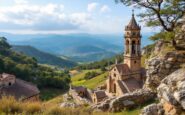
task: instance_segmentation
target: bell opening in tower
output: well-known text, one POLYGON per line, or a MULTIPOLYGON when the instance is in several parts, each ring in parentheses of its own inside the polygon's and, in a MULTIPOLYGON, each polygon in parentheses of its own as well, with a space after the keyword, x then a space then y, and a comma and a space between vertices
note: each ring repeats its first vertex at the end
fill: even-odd
POLYGON ((135 51, 136 47, 136 42, 134 41, 132 41, 132 54, 135 54, 136 53, 136 49, 135 51))

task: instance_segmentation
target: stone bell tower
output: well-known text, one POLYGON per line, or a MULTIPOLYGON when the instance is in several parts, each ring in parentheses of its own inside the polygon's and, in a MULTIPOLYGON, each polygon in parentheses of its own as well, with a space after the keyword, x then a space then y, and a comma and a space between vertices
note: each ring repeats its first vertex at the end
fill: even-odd
POLYGON ((125 43, 124 47, 125 45, 124 58, 124 64, 127 64, 129 67, 131 71, 131 72, 135 72, 140 71, 141 67, 141 47, 140 49, 141 41, 141 36, 140 32, 141 28, 137 23, 134 16, 134 10, 132 16, 132 17, 129 23, 125 28, 125 43))

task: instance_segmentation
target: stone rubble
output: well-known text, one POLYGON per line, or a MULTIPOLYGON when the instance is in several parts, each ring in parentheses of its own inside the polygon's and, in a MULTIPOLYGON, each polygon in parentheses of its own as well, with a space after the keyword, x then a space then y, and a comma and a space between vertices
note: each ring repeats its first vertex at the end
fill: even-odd
POLYGON ((185 113, 185 69, 183 68, 182 68, 178 70, 169 75, 161 81, 161 83, 157 89, 157 93, 160 103, 159 105, 155 104, 150 105, 146 107, 142 110, 141 115, 149 115, 149 113, 155 113, 150 115, 184 115, 185 113), (160 108, 162 109, 159 109, 160 108))
POLYGON ((141 110, 141 115, 164 115, 164 113, 163 106, 160 104, 151 104, 151 105, 144 107, 142 111, 141 110))
POLYGON ((141 89, 141 90, 136 91, 132 93, 128 93, 124 95, 123 96, 110 98, 98 104, 92 106, 92 109, 96 110, 96 109, 104 111, 118 112, 124 109, 127 109, 132 108, 139 105, 143 104, 148 101, 155 99, 156 95, 155 93, 148 91, 150 90, 145 90, 141 89))

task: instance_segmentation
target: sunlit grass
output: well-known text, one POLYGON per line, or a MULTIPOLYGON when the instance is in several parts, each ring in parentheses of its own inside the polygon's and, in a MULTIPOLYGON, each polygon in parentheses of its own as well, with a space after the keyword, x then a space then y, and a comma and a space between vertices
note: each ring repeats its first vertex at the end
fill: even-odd
POLYGON ((105 83, 105 81, 107 78, 108 72, 103 73, 91 79, 87 80, 84 79, 85 74, 89 72, 95 71, 97 72, 101 72, 101 70, 97 69, 95 70, 84 70, 80 73, 72 77, 72 85, 77 86, 84 86, 91 89, 95 88, 100 85, 104 83, 105 83))
POLYGON ((61 89, 51 88, 42 88, 40 91, 40 99, 43 101, 47 101, 51 99, 56 97, 65 93, 65 91, 61 89))

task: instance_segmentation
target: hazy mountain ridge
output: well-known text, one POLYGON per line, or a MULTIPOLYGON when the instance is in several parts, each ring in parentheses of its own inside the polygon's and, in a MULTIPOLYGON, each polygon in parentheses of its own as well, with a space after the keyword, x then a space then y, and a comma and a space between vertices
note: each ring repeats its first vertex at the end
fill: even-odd
MULTIPOLYGON (((123 52, 123 36, 121 35, 101 35, 81 34, 74 34, 58 35, 52 34, 44 35, 40 34, 32 35, 13 35, 5 33, 1 35, 8 36, 7 38, 11 38, 12 39, 8 39, 11 44, 16 45, 29 45, 34 47, 40 50, 41 51, 48 52, 48 53, 60 56, 63 55, 69 57, 73 60, 83 62, 89 62, 102 60, 102 59, 111 57, 122 52, 123 52)), ((150 43, 152 43, 147 39, 146 38, 150 35, 148 34, 143 37, 143 39, 146 39, 142 46, 144 46, 150 43)))
POLYGON ((31 46, 20 46, 16 45, 12 47, 13 50, 23 53, 29 56, 33 57, 37 59, 39 63, 43 64, 47 64, 61 67, 72 67, 78 64, 76 64, 76 63, 69 60, 66 60, 51 54, 44 52, 40 51, 37 49, 31 46))

